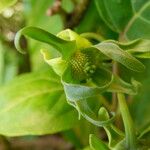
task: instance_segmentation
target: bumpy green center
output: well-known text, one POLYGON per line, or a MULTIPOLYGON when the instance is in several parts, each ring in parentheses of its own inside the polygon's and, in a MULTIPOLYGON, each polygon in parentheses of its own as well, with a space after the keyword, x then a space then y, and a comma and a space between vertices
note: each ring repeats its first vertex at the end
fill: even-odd
POLYGON ((82 81, 85 80, 90 79, 91 75, 95 72, 96 67, 93 62, 91 56, 87 55, 89 54, 83 53, 79 51, 80 52, 76 52, 72 57, 70 61, 71 66, 72 70, 73 77, 78 80, 82 81))

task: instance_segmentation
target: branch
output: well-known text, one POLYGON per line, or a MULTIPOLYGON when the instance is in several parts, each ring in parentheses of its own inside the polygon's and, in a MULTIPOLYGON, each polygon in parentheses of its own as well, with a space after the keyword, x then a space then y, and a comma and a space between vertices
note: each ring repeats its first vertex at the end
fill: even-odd
POLYGON ((60 14, 64 22, 64 28, 69 28, 71 29, 77 26, 80 22, 83 17, 86 10, 88 6, 90 1, 88 0, 81 0, 77 3, 78 2, 73 2, 75 6, 74 9, 71 13, 67 13, 62 7, 62 0, 55 0, 54 4, 53 5, 53 6, 48 9, 46 14, 49 16, 52 16, 56 14, 60 14))
POLYGON ((83 17, 86 10, 89 4, 89 0, 80 0, 80 1, 76 6, 71 14, 68 14, 67 19, 66 17, 66 21, 65 28, 73 28, 78 25, 83 17))

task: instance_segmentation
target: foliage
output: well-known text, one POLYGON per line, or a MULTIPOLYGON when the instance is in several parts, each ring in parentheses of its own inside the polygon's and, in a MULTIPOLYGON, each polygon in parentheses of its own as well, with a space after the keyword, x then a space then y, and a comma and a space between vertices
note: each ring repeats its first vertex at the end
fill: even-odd
POLYGON ((0 94, 1 100, 1 110, 0 114, 2 121, 1 119, 0 133, 9 136, 27 135, 31 134, 35 135, 36 134, 40 134, 38 135, 49 133, 53 133, 67 129, 73 126, 77 123, 77 115, 75 111, 70 107, 66 104, 65 97, 63 93, 63 88, 59 82, 60 80, 54 72, 51 69, 50 71, 46 71, 33 73, 21 76, 17 78, 12 82, 5 86, 2 90, 0 94), (19 112, 19 115, 15 115, 19 112), (18 92, 18 88, 19 90, 21 92, 18 92), (52 77, 55 76, 55 79, 52 77))
MULTIPOLYGON (((81 116, 88 121, 92 130, 89 137, 89 147, 84 149, 100 150, 98 149, 106 150, 110 149, 115 150, 134 150, 139 149, 144 150, 148 149, 150 145, 149 141, 150 121, 146 121, 149 117, 142 119, 135 114, 147 112, 148 109, 142 109, 149 104, 148 100, 149 95, 147 83, 150 81, 148 73, 149 73, 150 43, 150 35, 149 14, 150 0, 144 0, 142 1, 120 0, 107 1, 103 0, 96 0, 89 2, 88 8, 84 16, 74 30, 68 29, 62 30, 62 24, 54 29, 58 32, 57 36, 47 25, 54 26, 52 22, 56 19, 56 22, 66 23, 64 13, 62 14, 57 18, 50 17, 50 20, 45 27, 46 17, 42 15, 47 8, 47 4, 53 4, 45 0, 46 4, 42 0, 37 2, 32 1, 26 3, 30 6, 32 15, 26 11, 27 26, 19 30, 16 35, 14 41, 16 49, 23 54, 28 53, 32 56, 33 68, 40 66, 37 72, 34 71, 25 75, 21 75, 1 88, 0 93, 0 115, 1 119, 0 126, 0 133, 7 136, 32 135, 36 135, 51 134, 69 129, 73 130, 67 136, 77 147, 81 147, 80 142, 76 139, 82 138, 81 134, 76 137, 74 128, 82 122, 81 116), (105 141, 97 137, 98 131, 93 129, 92 126, 103 127, 109 140, 105 141), (117 126, 115 122, 121 114, 125 130, 117 126), (22 47, 22 37, 28 38, 30 52, 27 51, 27 47, 22 47), (35 49, 40 50, 44 60, 51 68, 49 71, 48 66, 39 61, 40 58, 35 49), (129 98, 138 99, 138 102, 133 101, 132 105, 128 108, 127 102, 129 98), (114 103, 117 99, 118 105, 114 112, 110 106, 110 102, 114 103), (141 121, 142 126, 135 124, 141 121), (144 83, 144 74, 148 75, 147 76, 144 83), (132 116, 136 116, 136 120, 132 120, 132 116), (145 103, 141 105, 140 104, 143 99, 145 103), (34 17, 38 13, 40 17, 34 17), (36 12, 38 7, 40 12, 36 12), (134 113, 130 116, 130 111, 134 113), (92 23, 97 20, 96 24, 92 23), (62 21, 59 17, 62 16, 62 21), (36 42, 30 39, 38 41, 36 42)), ((0 4, 1 10, 7 6, 2 2, 0 4)), ((69 4, 71 12, 73 5, 69 4)), ((62 9, 69 10, 67 7, 62 9)), ((83 145, 87 146, 86 141, 83 145)), ((7 5, 10 6, 9 1, 7 5)))

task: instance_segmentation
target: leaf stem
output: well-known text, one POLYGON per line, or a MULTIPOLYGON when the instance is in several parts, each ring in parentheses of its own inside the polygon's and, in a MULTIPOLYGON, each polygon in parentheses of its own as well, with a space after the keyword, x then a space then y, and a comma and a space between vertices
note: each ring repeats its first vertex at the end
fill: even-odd
POLYGON ((125 130, 126 141, 126 145, 129 150, 136 150, 136 136, 134 127, 132 119, 130 115, 129 109, 128 108, 125 97, 123 93, 119 93, 117 94, 118 98, 118 101, 121 114, 123 119, 125 130))

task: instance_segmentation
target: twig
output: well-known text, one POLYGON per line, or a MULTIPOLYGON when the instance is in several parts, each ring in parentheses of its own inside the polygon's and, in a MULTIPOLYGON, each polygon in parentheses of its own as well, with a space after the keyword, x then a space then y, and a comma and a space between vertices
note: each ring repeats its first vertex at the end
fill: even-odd
POLYGON ((67 16, 66 21, 65 28, 73 28, 78 25, 80 21, 84 15, 85 12, 88 6, 89 2, 89 0, 80 0, 80 1, 75 7, 72 13, 67 16))
MULTIPOLYGON (((117 106, 117 94, 116 93, 112 93, 112 110, 115 111, 117 106)), ((112 70, 113 74, 118 75, 119 75, 118 63, 117 62, 113 62, 112 70)), ((122 37, 123 39, 122 34, 123 33, 120 33, 118 40, 118 41, 122 41, 122 37)))
POLYGON ((61 6, 62 0, 55 0, 55 1, 52 7, 49 8, 46 13, 48 16, 51 16, 60 12, 62 8, 61 6))
MULTIPOLYGON (((112 110, 115 111, 116 111, 117 103, 117 97, 116 93, 112 93, 112 110)), ((117 62, 113 62, 113 65, 112 70, 113 74, 118 75, 119 73, 118 66, 117 62)))
POLYGON ((77 3, 76 1, 73 2, 75 6, 75 7, 72 13, 67 13, 62 7, 62 1, 60 0, 55 0, 54 4, 53 5, 53 6, 48 9, 46 14, 49 16, 55 15, 56 14, 60 14, 63 20, 64 24, 64 28, 69 28, 71 29, 78 25, 80 21, 84 15, 85 12, 89 3, 89 0, 79 0, 81 1, 77 3))

